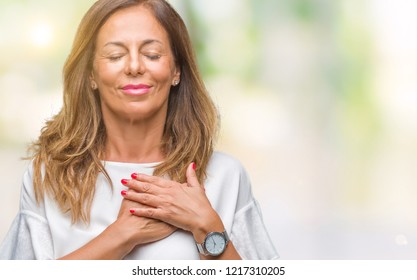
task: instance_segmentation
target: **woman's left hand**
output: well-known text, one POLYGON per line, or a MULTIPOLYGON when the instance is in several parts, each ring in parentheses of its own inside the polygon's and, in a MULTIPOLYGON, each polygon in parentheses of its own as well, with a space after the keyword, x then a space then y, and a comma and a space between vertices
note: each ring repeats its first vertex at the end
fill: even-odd
POLYGON ((177 182, 159 177, 142 174, 132 174, 132 180, 128 180, 125 186, 129 188, 124 197, 129 200, 135 201, 147 206, 143 208, 131 208, 130 212, 135 215, 145 217, 161 220, 174 226, 193 233, 195 239, 198 241, 204 238, 207 232, 216 230, 220 231, 224 229, 221 219, 211 205, 205 193, 205 188, 199 183, 194 169, 196 164, 192 163, 188 166, 186 173, 187 182, 182 184, 177 182))

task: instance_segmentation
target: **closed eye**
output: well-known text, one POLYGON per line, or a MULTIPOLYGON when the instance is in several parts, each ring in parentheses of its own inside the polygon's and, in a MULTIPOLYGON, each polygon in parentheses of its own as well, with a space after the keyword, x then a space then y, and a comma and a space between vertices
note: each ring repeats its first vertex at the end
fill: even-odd
POLYGON ((119 60, 124 56, 120 55, 112 55, 114 56, 110 56, 107 58, 111 61, 118 61, 119 60))
POLYGON ((148 59, 153 61, 157 60, 162 56, 160 55, 152 55, 148 54, 144 56, 147 58, 148 58, 148 59))

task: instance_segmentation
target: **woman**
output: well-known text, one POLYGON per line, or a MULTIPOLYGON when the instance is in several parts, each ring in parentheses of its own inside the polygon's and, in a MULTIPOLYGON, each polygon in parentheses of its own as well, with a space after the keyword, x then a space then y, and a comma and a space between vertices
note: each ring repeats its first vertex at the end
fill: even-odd
POLYGON ((224 154, 213 152, 213 144, 218 126, 216 110, 199 75, 186 28, 180 17, 165 0, 100 0, 93 5, 84 17, 77 32, 73 47, 64 67, 64 104, 60 112, 51 120, 46 123, 37 142, 33 144, 33 159, 24 179, 20 210, 0 250, 0 258, 13 259, 272 259, 278 257, 263 224, 259 208, 251 193, 250 185, 246 172, 236 160, 224 154))

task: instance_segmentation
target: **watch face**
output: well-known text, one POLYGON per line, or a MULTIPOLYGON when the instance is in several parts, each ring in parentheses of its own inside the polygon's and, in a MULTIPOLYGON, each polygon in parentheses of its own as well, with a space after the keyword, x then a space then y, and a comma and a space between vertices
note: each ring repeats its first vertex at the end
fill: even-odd
POLYGON ((213 256, 217 256, 221 254, 222 254, 225 249, 226 245, 226 241, 224 237, 221 233, 215 232, 213 232, 208 235, 205 241, 205 247, 209 254, 213 256))

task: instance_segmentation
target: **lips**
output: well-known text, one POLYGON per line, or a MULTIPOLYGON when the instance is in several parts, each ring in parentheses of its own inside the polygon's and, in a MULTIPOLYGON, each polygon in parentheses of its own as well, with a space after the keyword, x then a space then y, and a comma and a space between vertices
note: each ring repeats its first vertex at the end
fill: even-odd
POLYGON ((140 95, 148 93, 151 87, 151 86, 144 84, 129 84, 122 87, 123 92, 130 95, 140 95))
POLYGON ((150 88, 150 86, 143 84, 133 85, 135 84, 130 84, 125 86, 121 89, 126 90, 130 90, 134 89, 132 90, 139 89, 146 89, 150 88))

